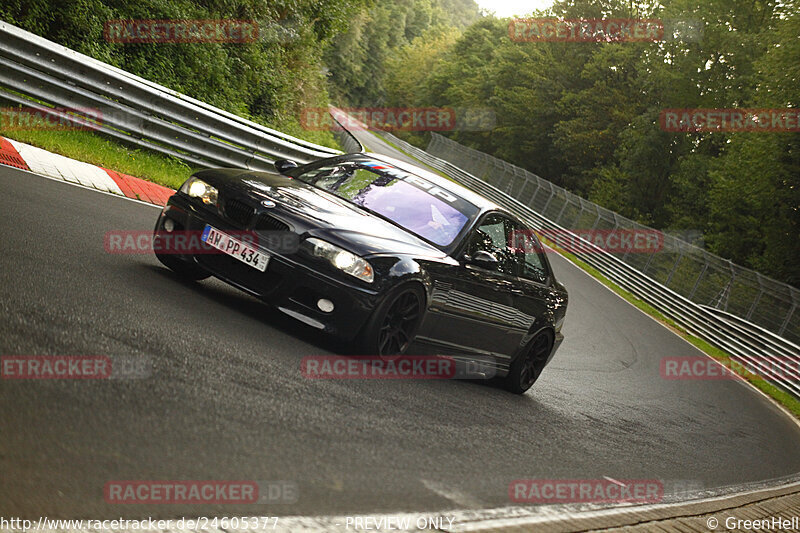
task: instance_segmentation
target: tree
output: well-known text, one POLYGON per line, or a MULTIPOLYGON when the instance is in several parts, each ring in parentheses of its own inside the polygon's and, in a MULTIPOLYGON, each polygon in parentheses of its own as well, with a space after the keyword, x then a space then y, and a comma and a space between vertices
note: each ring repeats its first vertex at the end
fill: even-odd
MULTIPOLYGON (((800 133, 796 132, 743 132, 732 135, 716 168, 710 173, 714 181, 709 197, 710 209, 710 230, 707 238, 713 251, 793 284, 800 284, 800 148, 800 133)), ((800 70, 797 60, 800 55, 800 16, 793 2, 786 5, 774 25, 766 54, 755 63, 754 70, 759 81, 755 93, 748 102, 752 107, 779 108, 797 108, 800 98, 800 70)))
POLYGON ((325 54, 325 63, 329 71, 330 86, 339 103, 355 106, 387 105, 390 89, 387 85, 388 65, 398 52, 431 29, 442 26, 459 29, 478 19, 480 14, 474 0, 397 0, 390 2, 378 2, 363 10, 353 20, 348 30, 335 38, 332 46, 325 54))
POLYGON ((331 38, 347 28, 353 14, 363 7, 365 0, 244 0, 237 2, 210 0, 202 2, 186 0, 8 0, 0 8, 0 18, 65 46, 229 111, 292 133, 326 142, 332 142, 331 134, 301 130, 298 119, 303 108, 326 106, 328 102, 325 79, 321 72, 321 54, 331 38), (235 19, 256 21, 260 30, 260 40, 248 43, 151 43, 129 44, 106 41, 103 33, 105 22, 117 19, 235 19))

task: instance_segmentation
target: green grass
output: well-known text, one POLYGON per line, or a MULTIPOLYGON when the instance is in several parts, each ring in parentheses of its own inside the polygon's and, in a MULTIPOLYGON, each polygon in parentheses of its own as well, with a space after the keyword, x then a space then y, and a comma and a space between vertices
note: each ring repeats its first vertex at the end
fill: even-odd
POLYGON ((726 367, 736 372, 754 386, 769 396, 785 408, 797 418, 800 419, 800 400, 789 393, 758 376, 743 370, 740 365, 736 364, 728 353, 714 346, 700 338, 690 334, 683 328, 649 304, 619 286, 607 278, 598 270, 582 261, 572 254, 557 247, 546 239, 542 240, 555 249, 562 255, 636 307, 669 327, 688 342, 711 357, 722 362, 726 367))
MULTIPOLYGON (((140 178, 172 188, 177 189, 191 174, 199 169, 173 157, 166 156, 147 149, 133 149, 100 134, 91 131, 62 128, 50 128, 44 129, 9 127, 0 119, 0 135, 81 161, 96 165, 140 178)), ((298 125, 285 133, 296 136, 301 133, 304 139, 336 149, 341 149, 330 131, 318 132, 303 130, 298 125)))
MULTIPOLYGON (((274 125, 262 124, 278 131, 296 138, 337 150, 343 151, 343 147, 339 142, 333 132, 328 130, 316 130, 309 128, 304 128, 294 120, 284 120, 280 125, 274 125)), ((249 117, 250 120, 261 124, 264 121, 258 121, 257 118, 249 117)))
POLYGON ((196 170, 180 160, 144 150, 133 150, 90 131, 62 129, 34 129, 4 128, 0 124, 0 135, 78 160, 151 181, 171 188, 176 189, 196 170))

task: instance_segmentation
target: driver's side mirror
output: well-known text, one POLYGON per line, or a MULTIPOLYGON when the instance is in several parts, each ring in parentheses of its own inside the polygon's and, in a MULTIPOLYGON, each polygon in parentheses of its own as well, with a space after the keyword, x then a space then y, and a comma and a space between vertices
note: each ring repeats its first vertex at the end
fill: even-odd
POLYGON ((477 252, 472 256, 467 255, 463 257, 467 264, 471 264, 483 269, 494 271, 500 270, 499 269, 500 262, 495 255, 486 251, 482 250, 477 252))
POLYGON ((294 168, 298 167, 298 163, 292 160, 283 159, 281 160, 277 160, 273 163, 276 169, 280 174, 285 174, 290 170, 294 168))

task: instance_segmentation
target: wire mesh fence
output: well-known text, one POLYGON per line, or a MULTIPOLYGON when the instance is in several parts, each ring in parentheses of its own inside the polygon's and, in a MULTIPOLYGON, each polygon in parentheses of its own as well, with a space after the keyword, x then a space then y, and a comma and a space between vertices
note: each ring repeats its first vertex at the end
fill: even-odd
MULTIPOLYGON (((627 264, 697 304, 713 307, 747 320, 796 343, 800 343, 800 313, 797 309, 800 298, 800 289, 767 277, 711 253, 677 235, 665 232, 663 236, 663 244, 658 251, 649 253, 620 252, 615 254, 627 264)), ((449 162, 483 180, 516 199, 557 224, 571 230, 636 230, 645 232, 654 230, 582 198, 524 169, 479 151, 469 148, 433 132, 426 152, 449 162)))

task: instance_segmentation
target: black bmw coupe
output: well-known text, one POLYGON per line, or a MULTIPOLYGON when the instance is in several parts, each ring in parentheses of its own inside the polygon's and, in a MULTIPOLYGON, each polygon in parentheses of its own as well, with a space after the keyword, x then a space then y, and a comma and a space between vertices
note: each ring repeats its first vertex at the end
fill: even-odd
POLYGON ((509 390, 521 394, 532 386, 561 343, 568 293, 556 278, 536 238, 515 216, 476 194, 440 176, 392 158, 370 154, 346 154, 300 166, 289 160, 276 161, 276 173, 235 169, 214 169, 197 172, 170 199, 156 222, 154 242, 164 241, 177 232, 196 233, 209 253, 166 253, 156 245, 158 259, 178 274, 196 280, 214 276, 265 301, 291 317, 354 343, 356 350, 370 355, 439 354, 488 364, 509 390), (528 244, 520 248, 518 236, 525 235, 528 244))

